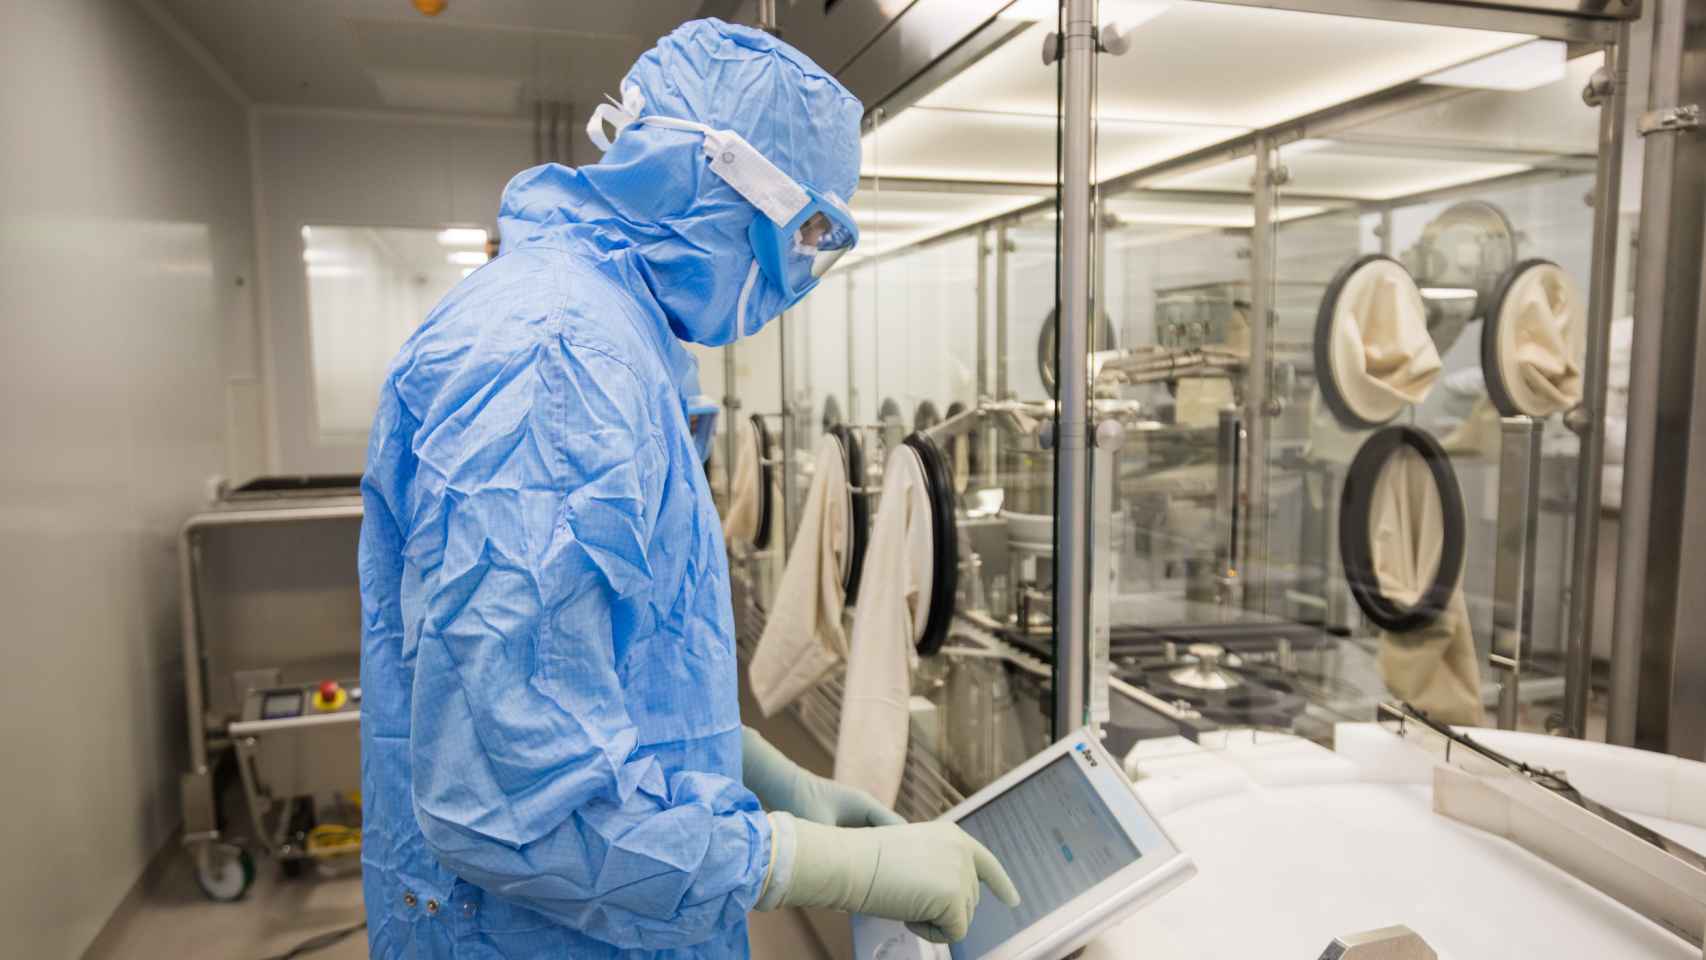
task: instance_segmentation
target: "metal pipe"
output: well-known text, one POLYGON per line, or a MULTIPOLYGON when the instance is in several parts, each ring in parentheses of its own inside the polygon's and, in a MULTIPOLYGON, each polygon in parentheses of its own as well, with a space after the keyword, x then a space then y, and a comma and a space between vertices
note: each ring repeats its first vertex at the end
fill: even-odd
POLYGON ((849 423, 858 423, 862 420, 859 408, 859 394, 856 377, 856 349, 857 339, 855 335, 855 287, 857 272, 850 272, 846 275, 845 286, 845 315, 847 391, 847 419, 849 423))
POLYGON ((1008 235, 1008 222, 1004 220, 996 225, 995 274, 995 313, 996 333, 995 400, 1009 400, 1008 364, 1009 298, 1008 294, 1010 241, 1008 235))
POLYGON ((203 674, 200 649, 198 613, 195 586, 197 563, 194 553, 198 548, 194 525, 186 523, 179 533, 179 599, 181 615, 181 653, 183 660, 186 710, 190 741, 190 774, 201 775, 208 773, 203 674))
MULTIPOLYGON (((1678 145, 1676 135, 1651 136, 1645 141, 1640 228, 1629 379, 1629 393, 1612 644, 1610 701, 1608 707, 1607 742, 1634 746, 1645 626, 1645 597, 1650 540, 1656 435, 1667 280, 1674 267, 1670 261, 1670 219, 1678 145)), ((1680 91, 1687 0, 1652 0, 1653 36, 1648 107, 1656 108, 1674 104, 1680 91)))
POLYGON ((1055 438, 1055 657, 1053 733, 1062 738, 1086 723, 1087 689, 1089 534, 1088 364, 1091 297, 1091 241, 1092 143, 1097 36, 1095 0, 1066 0, 1061 43, 1063 96, 1057 349, 1057 406, 1055 438))
POLYGON ((989 381, 989 300, 988 293, 989 257, 989 231, 986 227, 979 230, 976 237, 976 331, 975 398, 974 406, 988 397, 989 381))
MULTIPOLYGON (((991 276, 991 242, 1000 243, 999 235, 986 227, 979 230, 977 238, 977 354, 975 402, 970 406, 975 409, 993 399, 992 389, 991 326, 993 321, 989 284, 991 276)), ((996 428, 993 422, 981 424, 976 446, 971 448, 981 452, 981 460, 976 466, 980 475, 973 482, 992 487, 998 482, 995 463, 996 428)), ((972 467, 968 457, 968 470, 972 467)))
POLYGON ((1594 189, 1593 256, 1582 404, 1568 422, 1580 439, 1570 589, 1569 631, 1566 638, 1564 715, 1570 736, 1584 737, 1592 675, 1592 633, 1595 620, 1597 571, 1604 460, 1604 431, 1611 329, 1615 305, 1624 129, 1627 100, 1629 25, 1624 23, 1617 43, 1607 48, 1602 69, 1609 86, 1609 98, 1601 103, 1598 142, 1599 162, 1594 189))
POLYGON ((1272 299, 1275 256, 1273 229, 1275 182, 1273 159, 1274 143, 1270 135, 1262 134, 1256 138, 1253 209, 1254 216, 1251 238, 1251 307, 1250 354, 1244 398, 1246 436, 1244 517, 1246 526, 1241 567, 1245 607, 1265 611, 1267 604, 1267 443, 1269 404, 1270 357, 1269 336, 1272 320, 1272 299))

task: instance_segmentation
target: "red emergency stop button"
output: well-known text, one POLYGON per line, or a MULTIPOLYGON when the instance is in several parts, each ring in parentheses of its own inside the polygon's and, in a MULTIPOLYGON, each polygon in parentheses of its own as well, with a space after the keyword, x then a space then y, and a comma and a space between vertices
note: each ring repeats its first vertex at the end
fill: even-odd
POLYGON ((335 680, 326 680, 321 683, 312 700, 315 709, 326 712, 332 712, 340 709, 348 702, 348 694, 335 680))

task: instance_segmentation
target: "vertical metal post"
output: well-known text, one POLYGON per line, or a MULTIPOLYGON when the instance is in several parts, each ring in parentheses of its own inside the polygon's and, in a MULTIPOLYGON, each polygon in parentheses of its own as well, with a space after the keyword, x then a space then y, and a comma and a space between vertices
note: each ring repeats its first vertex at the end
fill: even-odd
POLYGON ((1619 223, 1630 28, 1626 21, 1620 29, 1617 43, 1607 48, 1604 63, 1583 98, 1599 101, 1598 163, 1594 191, 1593 255, 1582 405, 1567 416, 1567 423, 1580 439, 1573 545, 1569 582, 1571 599, 1565 662, 1565 724, 1571 736, 1584 737, 1592 675, 1592 635, 1595 617, 1598 546, 1604 462, 1604 425, 1608 379, 1609 341, 1617 293, 1619 223))
POLYGON ((1056 361, 1058 402, 1055 435, 1056 574, 1055 580, 1054 735, 1059 739, 1087 721, 1087 684, 1089 533, 1088 363, 1092 256, 1091 224, 1093 89, 1097 43, 1094 0, 1066 0, 1061 42, 1063 103, 1061 156, 1058 345, 1056 361))
POLYGON ((1239 508, 1244 429, 1239 407, 1229 405, 1219 411, 1217 438, 1215 503, 1216 529, 1214 545, 1213 589, 1216 602, 1227 604, 1236 603, 1240 572, 1239 536, 1242 517, 1239 508))
POLYGON ((849 424, 861 423, 860 404, 860 394, 857 383, 856 347, 857 341, 855 334, 856 321, 855 314, 856 295, 855 288, 857 272, 849 271, 846 278, 845 290, 846 302, 845 316, 846 320, 847 420, 849 424))
MULTIPOLYGON (((1682 593, 1699 587, 1684 576, 1681 491, 1689 464, 1689 435, 1697 414, 1690 410, 1701 263, 1702 182, 1699 133, 1659 126, 1646 136, 1624 470, 1607 740, 1616 744, 1665 749, 1678 633, 1677 602, 1682 593), (1662 450, 1656 442, 1662 428, 1667 441, 1662 450), (1665 509, 1656 509, 1655 499, 1662 493, 1665 509)), ((1652 0, 1653 37, 1648 117, 1684 106, 1685 80, 1696 79, 1683 69, 1685 56, 1701 56, 1687 49, 1689 0, 1652 0)))
POLYGON ((1255 141, 1254 220, 1251 235, 1251 336, 1245 395, 1245 416, 1246 454, 1244 461, 1245 494, 1243 508, 1245 520, 1244 555, 1241 570, 1245 606, 1261 611, 1267 608, 1268 578, 1267 536, 1268 486, 1267 440, 1269 409, 1270 358, 1269 335, 1272 323, 1272 298, 1275 257, 1272 225, 1275 187, 1272 138, 1262 133, 1255 141))
POLYGON ((988 227, 983 227, 976 235, 976 269, 975 273, 976 334, 975 398, 979 403, 989 395, 989 312, 988 281, 990 252, 988 227))
POLYGON ((1502 419, 1495 566, 1492 600, 1493 630, 1489 663, 1501 680, 1496 722, 1501 729, 1515 729, 1518 717, 1520 672, 1532 631, 1533 587, 1538 519, 1541 425, 1529 417, 1519 416, 1502 419))
POLYGON ((1089 615, 1091 623, 1086 658, 1088 677, 1086 699, 1086 720, 1098 726, 1110 720, 1109 682, 1112 675, 1111 652, 1111 599, 1117 591, 1117 575, 1114 522, 1114 478, 1124 437, 1124 428, 1118 420, 1109 417, 1097 423, 1094 433, 1096 454, 1092 467, 1091 511, 1093 527, 1089 615))
POLYGON ((995 400, 1009 400, 1008 368, 1009 364, 1008 334, 1009 330, 1009 255, 1011 251, 1011 242, 1008 235, 1009 223, 1004 220, 997 224, 995 234, 995 348, 996 352, 994 381, 995 387, 995 400))

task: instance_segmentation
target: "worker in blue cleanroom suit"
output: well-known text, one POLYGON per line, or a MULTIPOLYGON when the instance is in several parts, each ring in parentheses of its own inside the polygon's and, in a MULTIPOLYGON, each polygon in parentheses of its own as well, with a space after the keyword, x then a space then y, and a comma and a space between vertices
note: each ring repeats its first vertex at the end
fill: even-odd
POLYGON ((1009 903, 1018 896, 994 857, 951 823, 906 825, 867 795, 806 773, 741 725, 725 552, 688 416, 698 390, 695 364, 680 340, 718 346, 754 332, 812 288, 825 266, 858 239, 846 204, 858 182, 860 102, 807 58, 767 34, 710 20, 683 25, 640 59, 588 129, 606 156, 578 171, 550 163, 518 174, 501 200, 501 255, 454 288, 400 351, 383 386, 368 453, 362 533, 364 880, 373 958, 475 958, 653 956, 745 957, 748 910, 811 905, 892 917, 939 941, 963 936, 984 882, 1009 903))

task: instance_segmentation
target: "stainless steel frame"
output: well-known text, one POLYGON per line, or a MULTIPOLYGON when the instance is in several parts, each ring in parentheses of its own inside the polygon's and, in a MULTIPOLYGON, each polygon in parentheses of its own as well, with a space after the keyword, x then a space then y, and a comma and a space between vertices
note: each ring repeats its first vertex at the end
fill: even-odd
MULTIPOLYGON (((1698 545, 1706 540, 1706 491, 1701 485, 1699 457, 1706 446, 1706 414, 1700 318, 1705 304, 1700 265, 1706 257, 1706 136, 1698 131, 1660 127, 1644 136, 1645 153, 1621 520, 1614 620, 1609 741, 1706 759, 1706 633, 1699 626, 1706 618, 1699 584, 1706 583, 1706 559, 1698 545)), ((1706 37, 1700 4, 1682 0, 1654 0, 1649 110, 1706 103, 1706 37)))
POLYGON ((1266 133, 1254 137, 1253 224, 1250 236, 1251 269, 1250 354, 1243 393, 1245 450, 1242 460, 1244 489, 1244 526, 1240 572, 1245 607, 1265 613, 1268 605, 1267 577, 1268 557, 1268 492, 1267 445, 1269 418, 1278 412, 1269 401, 1272 366, 1270 334, 1276 318, 1274 308, 1275 249, 1274 216, 1279 175, 1275 162, 1275 140, 1266 133))
POLYGON ((1620 29, 1618 42, 1606 45, 1604 65, 1584 92, 1584 100, 1600 105, 1599 160, 1594 189, 1593 275, 1590 284, 1589 327, 1584 364, 1583 403, 1567 417, 1567 423, 1580 439, 1571 573, 1570 616, 1566 642, 1564 715, 1567 732, 1576 737, 1585 736, 1592 672, 1592 634, 1597 600, 1595 588, 1604 465, 1604 437, 1611 325, 1615 308, 1624 129, 1627 99, 1630 28, 1626 23, 1620 29))
POLYGON ((221 744, 228 743, 220 718, 207 716, 206 701, 208 678, 199 622, 196 585, 199 578, 200 532, 216 527, 358 519, 364 514, 359 498, 330 498, 322 500, 292 500, 285 506, 270 508, 225 509, 193 515, 181 526, 178 537, 179 559, 179 600, 181 615, 181 650, 183 661, 189 763, 179 782, 185 820, 181 842, 190 847, 200 868, 205 868, 209 848, 221 839, 217 814, 218 806, 214 788, 211 737, 218 737, 221 744))
POLYGON ((1057 391, 1058 404, 1055 437, 1055 581, 1054 736, 1061 737, 1087 723, 1088 645, 1090 624, 1087 617, 1090 561, 1089 479, 1091 454, 1088 446, 1090 321, 1093 243, 1091 215, 1094 184, 1094 86, 1099 39, 1095 0, 1067 0, 1060 46, 1063 98, 1058 288, 1057 391))

